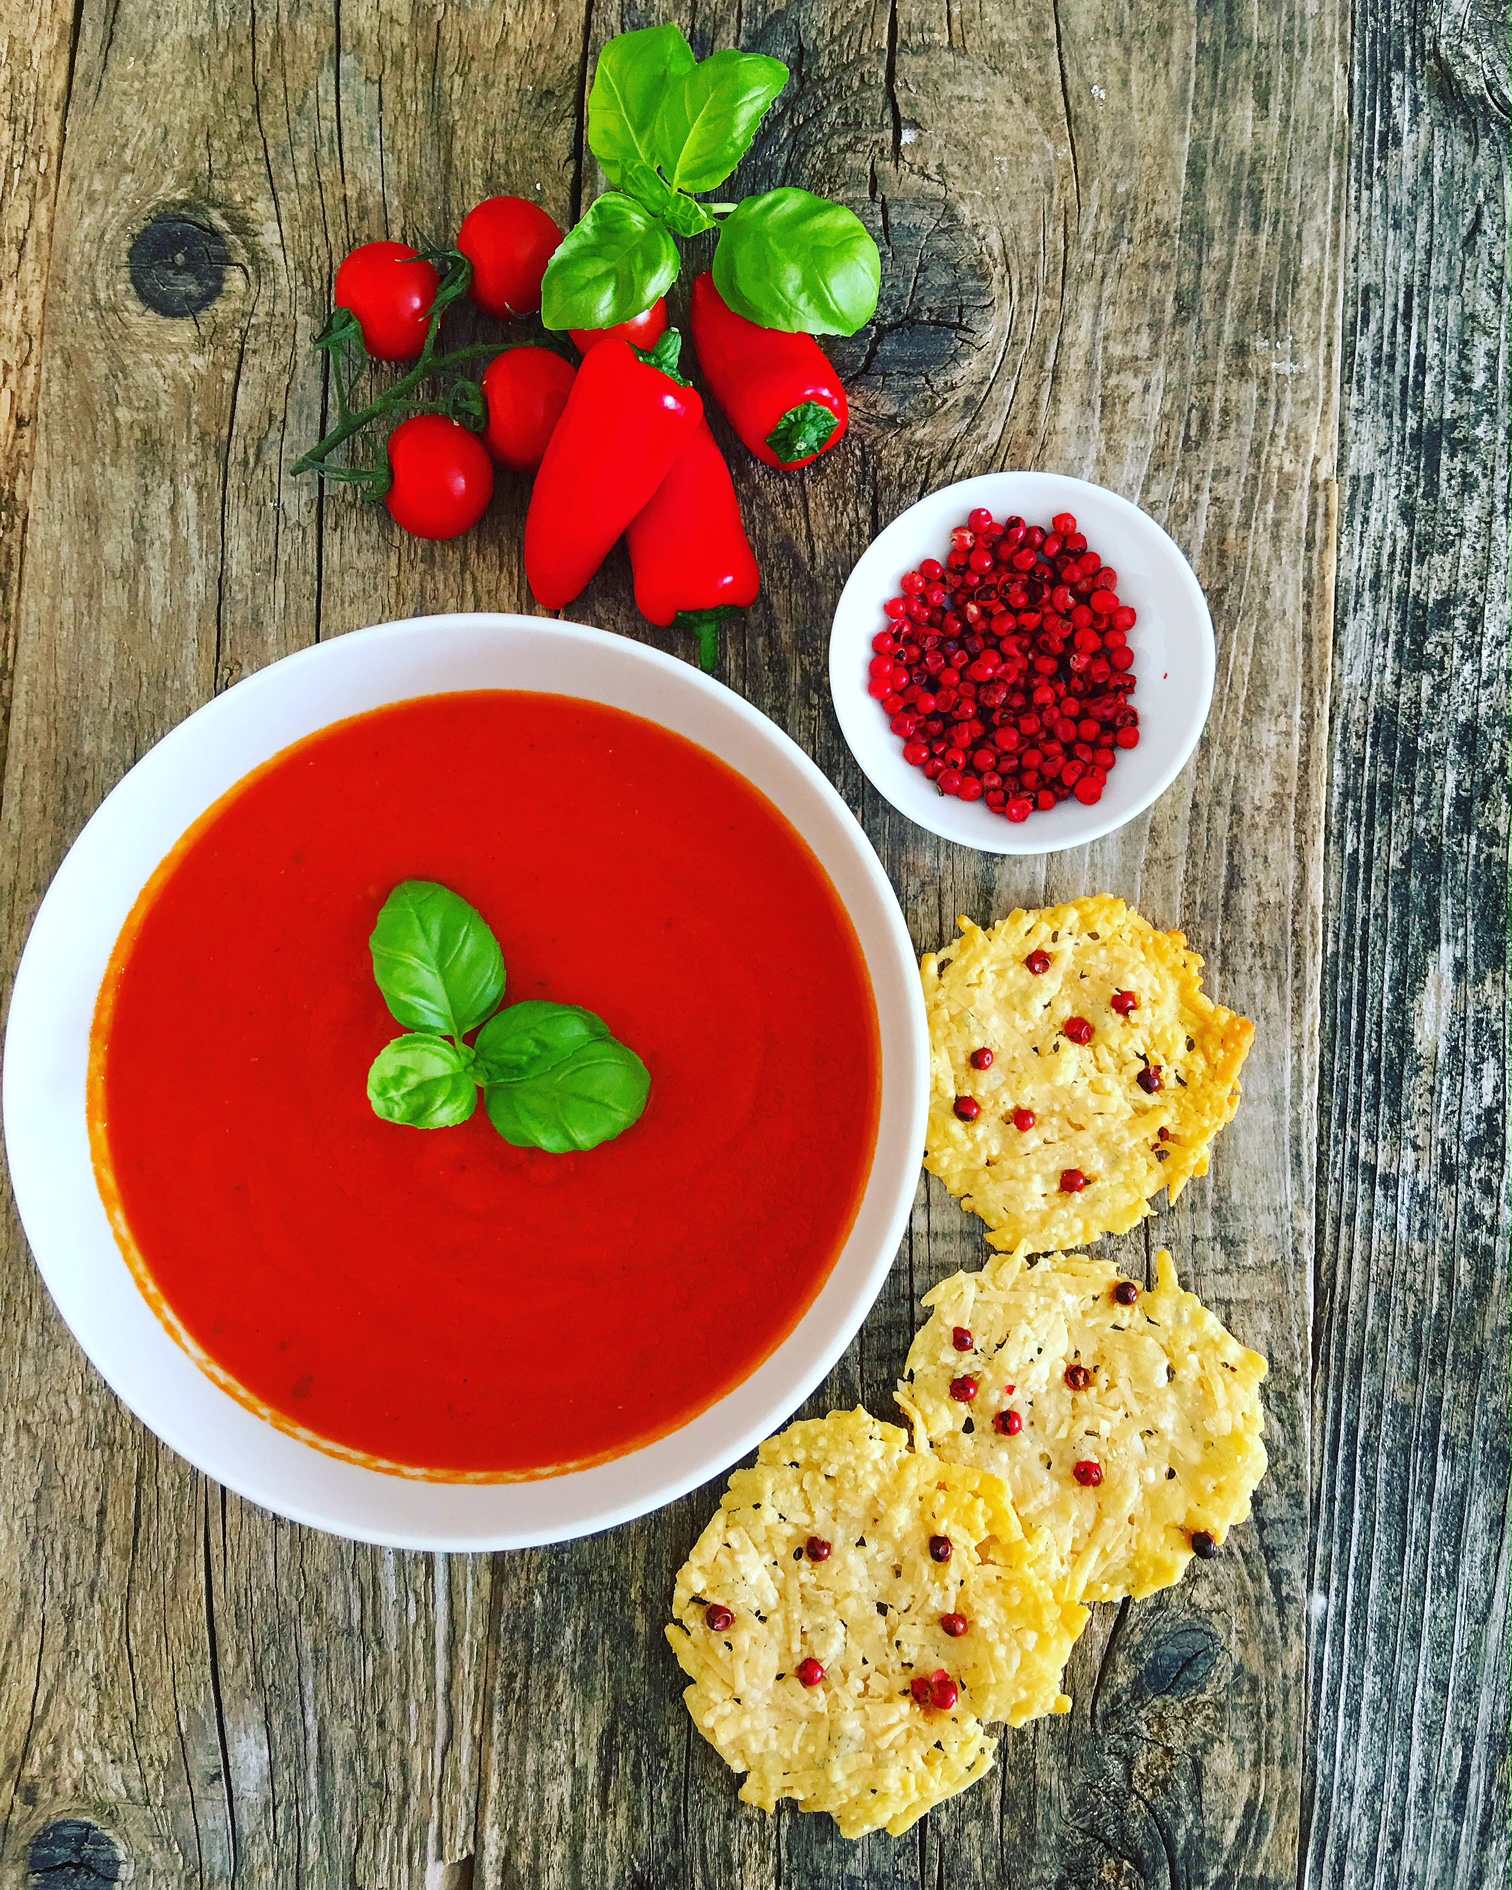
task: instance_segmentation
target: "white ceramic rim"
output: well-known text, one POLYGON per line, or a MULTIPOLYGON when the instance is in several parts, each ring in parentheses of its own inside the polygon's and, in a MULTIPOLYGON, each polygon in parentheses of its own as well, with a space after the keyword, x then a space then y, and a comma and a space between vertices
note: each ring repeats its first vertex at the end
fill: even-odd
POLYGON ((886 526, 858 560, 837 602, 830 643, 830 683, 837 720, 859 766, 884 799, 916 824, 957 843, 1000 855, 1039 856, 1081 846, 1115 831, 1147 810, 1176 779, 1196 748, 1209 714, 1216 673, 1214 633, 1207 601, 1189 561, 1162 526, 1121 494, 1070 475, 1022 470, 980 474, 929 493, 886 526), (1016 827, 985 807, 942 796, 902 757, 900 744, 864 684, 872 637, 883 622, 881 605, 903 573, 924 557, 938 554, 949 530, 980 504, 1000 518, 1014 513, 1035 520, 1071 510, 1120 575, 1120 596, 1141 613, 1130 643, 1136 651, 1142 742, 1120 756, 1101 802, 1087 808, 1073 799, 1016 827), (1178 646, 1196 663, 1181 686, 1162 691, 1157 673, 1178 646), (1149 563, 1140 570, 1123 547, 1136 543, 1149 563), (1151 588, 1161 585, 1164 609, 1151 609, 1151 588), (1118 531, 1121 543, 1108 550, 1108 530, 1118 531))
POLYGON ((927 1112, 928 1033, 912 944, 892 886, 854 816, 808 756, 764 715, 692 666, 631 640, 557 620, 502 614, 446 614, 377 626, 296 653, 247 678, 194 713, 156 745, 109 794, 65 858, 37 913, 14 983, 3 1063, 4 1134, 16 1201, 38 1265, 61 1314, 105 1380, 145 1424, 189 1462, 243 1496, 296 1521, 377 1545, 437 1551, 497 1550, 562 1541, 618 1524, 665 1504, 726 1469, 784 1421, 837 1362, 873 1304, 904 1235, 917 1184, 927 1112), (735 767, 783 811, 820 860, 852 918, 871 976, 881 1038, 882 1100, 872 1167, 851 1234, 818 1296, 790 1335, 750 1378, 676 1432, 608 1463, 536 1481, 486 1484, 432 1482, 388 1474, 326 1454, 252 1414, 195 1365, 146 1304, 114 1240, 90 1162, 85 1107, 89 1029, 101 980, 123 922, 154 868, 199 815, 260 762, 332 722, 388 703, 466 688, 536 688, 619 706, 679 732, 735 767))

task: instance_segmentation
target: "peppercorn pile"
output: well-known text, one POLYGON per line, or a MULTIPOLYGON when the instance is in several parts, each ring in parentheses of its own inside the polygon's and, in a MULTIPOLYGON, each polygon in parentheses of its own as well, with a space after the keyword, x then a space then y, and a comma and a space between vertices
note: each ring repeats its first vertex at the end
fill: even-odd
POLYGON ((979 507, 953 532, 945 561, 928 558, 901 578, 900 593, 884 603, 887 624, 874 637, 869 690, 889 717, 908 763, 921 769, 943 794, 984 805, 1016 823, 1071 797, 1088 806, 1099 801, 1120 751, 1138 746, 1140 720, 1131 700, 1136 681, 1128 638, 1137 614, 1117 596, 1118 575, 1089 547, 1072 514, 1056 515, 1048 530, 1013 516, 1000 523, 979 507))

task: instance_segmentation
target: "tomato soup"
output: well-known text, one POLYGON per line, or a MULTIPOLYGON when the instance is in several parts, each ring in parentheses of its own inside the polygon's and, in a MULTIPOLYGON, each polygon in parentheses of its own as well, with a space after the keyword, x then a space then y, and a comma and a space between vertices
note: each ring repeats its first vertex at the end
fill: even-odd
POLYGON ((607 1459, 673 1430, 749 1375, 793 1328, 830 1272, 855 1216, 875 1145, 881 1077, 876 1010, 856 936, 825 873, 797 832, 762 795, 709 753, 639 717, 570 699, 503 690, 419 698, 337 724, 276 757, 212 807, 156 873, 119 940, 95 1016, 89 1100, 95 1166, 122 1248, 161 1317, 207 1369, 254 1410, 343 1456, 441 1478, 525 1478, 607 1459), (384 899, 403 879, 439 880, 478 908, 503 947, 507 1003, 541 997, 588 1007, 644 1059, 653 1079, 645 1115, 615 1141, 560 1155, 508 1145, 480 1108, 465 1125, 428 1131, 379 1121, 366 1096, 369 1063, 399 1031, 374 981, 368 939, 384 899))

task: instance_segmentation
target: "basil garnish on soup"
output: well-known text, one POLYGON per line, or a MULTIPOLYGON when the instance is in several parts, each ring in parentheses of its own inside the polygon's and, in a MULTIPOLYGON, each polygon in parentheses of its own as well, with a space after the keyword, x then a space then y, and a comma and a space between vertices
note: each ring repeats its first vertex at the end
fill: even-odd
POLYGON ((642 1115, 649 1095, 650 1074, 637 1054, 613 1037, 600 1017, 579 1007, 529 999, 497 1014, 479 1033, 476 1046, 489 1118, 499 1135, 516 1146, 533 1146, 556 1152, 588 1149, 619 1135, 642 1115))
POLYGON ((481 1087, 490 1122, 511 1145, 558 1153, 585 1151, 615 1138, 641 1118, 649 1098, 650 1074, 638 1054, 614 1037, 602 1019, 581 1007, 533 999, 499 1010, 507 979, 502 952, 487 922, 465 899, 439 883, 415 880, 396 886, 379 914, 370 942, 375 980, 394 1019, 410 1028, 383 1048, 369 1070, 367 1092, 375 1114, 390 1123, 427 1129, 457 1126, 472 1118, 481 1087))

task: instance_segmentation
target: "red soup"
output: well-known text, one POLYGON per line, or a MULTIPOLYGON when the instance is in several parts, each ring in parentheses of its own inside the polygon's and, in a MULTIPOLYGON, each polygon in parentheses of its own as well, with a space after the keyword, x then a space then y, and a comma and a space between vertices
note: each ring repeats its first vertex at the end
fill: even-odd
POLYGON ((154 876, 118 942, 94 1022, 89 1111, 96 1169, 124 1252, 170 1329, 244 1402, 342 1455, 448 1478, 529 1477, 614 1456, 674 1429, 744 1378, 789 1334, 830 1272, 856 1213, 876 1138, 880 1066, 875 1006, 855 934, 822 867, 767 799, 706 752, 642 719, 601 706, 516 691, 422 698, 360 716, 305 740, 250 776, 206 814, 154 876), (647 1063, 653 1083, 645 1115, 617 1139, 583 1154, 510 1147, 479 1110, 464 1126, 426 1131, 379 1121, 366 1098, 368 1064, 398 1030, 374 982, 367 940, 387 894, 408 878, 442 881, 478 908, 502 944, 509 1002, 539 996, 592 1009, 647 1063))

